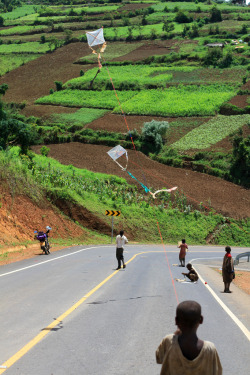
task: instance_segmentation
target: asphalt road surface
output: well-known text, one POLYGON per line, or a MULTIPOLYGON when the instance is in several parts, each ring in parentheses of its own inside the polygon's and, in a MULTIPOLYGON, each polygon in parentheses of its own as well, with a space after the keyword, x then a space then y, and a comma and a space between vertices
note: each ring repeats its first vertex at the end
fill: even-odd
MULTIPOLYGON (((164 336, 174 332, 176 328, 174 324, 175 310, 178 302, 189 299, 195 300, 202 305, 204 322, 198 329, 199 338, 215 342, 223 367, 223 374, 248 375, 250 366, 249 351, 250 308, 249 297, 234 286, 232 294, 224 294, 221 276, 208 267, 207 263, 222 262, 224 247, 191 247, 187 255, 187 262, 192 260, 201 277, 198 283, 178 282, 175 278, 183 278, 181 273, 184 269, 178 266, 178 250, 175 246, 137 245, 128 245, 124 253, 128 268, 116 271, 115 245, 108 246, 82 247, 69 248, 47 255, 43 255, 27 260, 0 267, 0 286, 1 304, 0 325, 1 329, 0 344, 0 374, 17 375, 156 375, 160 373, 161 366, 155 363, 155 351, 164 336)), ((250 249, 234 248, 232 256, 250 249)))

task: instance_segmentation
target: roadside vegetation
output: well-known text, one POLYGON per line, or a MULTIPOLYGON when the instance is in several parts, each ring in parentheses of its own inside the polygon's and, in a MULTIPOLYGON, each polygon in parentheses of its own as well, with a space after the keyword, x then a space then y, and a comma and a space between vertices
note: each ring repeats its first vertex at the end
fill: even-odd
POLYGON ((1 179, 8 182, 13 195, 24 193, 37 202, 45 195, 52 203, 59 199, 77 204, 85 207, 99 217, 103 217, 107 206, 122 211, 122 217, 117 219, 116 225, 117 229, 121 220, 126 228, 133 228, 136 240, 144 242, 146 237, 148 242, 160 242, 159 235, 155 221, 159 221, 164 241, 172 243, 177 243, 180 237, 185 235, 189 242, 195 244, 201 243, 205 244, 208 236, 215 228, 219 228, 212 242, 223 245, 229 237, 232 245, 248 246, 248 240, 249 220, 243 221, 229 220, 220 215, 215 213, 212 209, 205 213, 202 208, 198 211, 187 204, 185 196, 181 193, 176 193, 173 202, 169 193, 162 194, 156 204, 152 205, 152 199, 150 195, 146 198, 137 188, 127 183, 124 179, 104 174, 100 174, 78 169, 72 166, 64 166, 53 159, 43 156, 32 154, 20 157, 18 148, 13 148, 8 151, 0 153, 0 167, 1 179), (13 174, 19 182, 16 186, 11 181, 13 174))

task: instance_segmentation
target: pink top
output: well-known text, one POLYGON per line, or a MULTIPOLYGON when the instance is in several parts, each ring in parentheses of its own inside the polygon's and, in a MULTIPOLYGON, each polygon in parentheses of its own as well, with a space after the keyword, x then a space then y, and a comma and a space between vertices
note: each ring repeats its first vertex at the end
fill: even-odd
POLYGON ((183 243, 179 246, 180 250, 179 256, 184 258, 186 254, 186 249, 187 251, 188 247, 186 243, 184 245, 183 243))

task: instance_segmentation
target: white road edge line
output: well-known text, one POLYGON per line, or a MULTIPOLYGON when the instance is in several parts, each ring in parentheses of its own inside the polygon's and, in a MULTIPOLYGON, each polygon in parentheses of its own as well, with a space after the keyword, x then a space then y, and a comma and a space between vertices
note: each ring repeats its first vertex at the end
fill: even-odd
MULTIPOLYGON (((94 247, 90 247, 81 249, 71 253, 56 257, 57 258, 50 259, 39 263, 33 264, 29 266, 25 267, 12 271, 2 274, 0 274, 0 277, 6 276, 11 274, 15 273, 32 268, 38 266, 51 262, 55 261, 59 259, 73 255, 74 255, 83 251, 87 251, 87 250, 100 248, 100 246, 96 246, 94 247)), ((111 245, 105 245, 101 247, 109 247, 113 245, 111 245)))
MULTIPOLYGON (((225 304, 217 295, 211 287, 207 284, 205 284, 205 281, 197 271, 199 277, 203 284, 209 291, 215 299, 224 310, 231 318, 235 323, 238 326, 248 339, 250 342, 250 333, 249 331, 244 325, 234 314, 225 304)), ((189 263, 191 263, 199 258, 195 259, 194 259, 189 263)))

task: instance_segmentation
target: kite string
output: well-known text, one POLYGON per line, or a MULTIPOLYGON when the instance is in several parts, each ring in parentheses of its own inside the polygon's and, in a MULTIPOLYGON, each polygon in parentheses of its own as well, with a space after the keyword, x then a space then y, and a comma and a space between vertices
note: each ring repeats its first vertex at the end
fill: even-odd
MULTIPOLYGON (((124 112, 121 104, 116 90, 110 73, 108 67, 104 58, 103 59, 104 63, 108 73, 109 78, 116 96, 121 112, 123 116, 124 121, 127 127, 127 129, 129 133, 130 138, 133 146, 133 148, 136 153, 138 159, 139 161, 138 152, 135 146, 134 142, 129 126, 127 122, 126 116, 124 112)), ((146 177, 145 176, 143 172, 142 174, 144 181, 145 185, 147 185, 146 177)), ((142 171, 143 169, 140 165, 141 169, 142 171)))
MULTIPOLYGON (((118 96, 111 76, 105 60, 104 61, 105 65, 113 88, 120 107, 122 113, 124 118, 125 123, 127 127, 133 146, 133 147, 136 152, 137 158, 138 156, 137 150, 134 143, 133 138, 128 125, 125 114, 123 110, 118 96)), ((177 292, 175 286, 173 277, 170 266, 168 258, 167 253, 163 240, 159 225, 159 224, 156 218, 159 235, 161 239, 162 244, 166 258, 173 286, 175 295, 177 301, 177 305, 179 302, 177 292)), ((131 174, 127 171, 129 175, 131 174)), ((145 192, 146 190, 144 186, 145 192)), ((142 166, 141 169, 143 170, 142 166)), ((156 212, 155 215, 156 217, 156 212)))
POLYGON ((166 258, 169 271, 170 275, 174 290, 176 299, 178 305, 179 301, 175 285, 174 280, 170 266, 169 261, 167 254, 167 253, 164 242, 163 243, 163 238, 161 233, 160 228, 158 221, 157 222, 156 220, 158 229, 162 244, 166 258))

